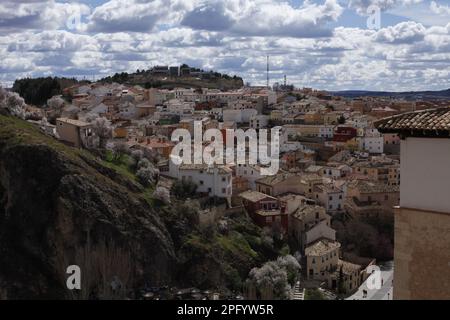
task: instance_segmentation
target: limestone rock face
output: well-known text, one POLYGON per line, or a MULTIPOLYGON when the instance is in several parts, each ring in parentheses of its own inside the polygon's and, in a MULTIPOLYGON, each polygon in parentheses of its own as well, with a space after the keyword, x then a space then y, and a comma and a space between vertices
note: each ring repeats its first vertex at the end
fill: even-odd
MULTIPOLYGON (((117 176, 93 157, 84 158, 79 151, 67 147, 55 141, 46 144, 48 137, 27 137, 34 129, 23 123, 25 130, 18 129, 10 117, 0 116, 0 295, 6 295, 8 299, 35 298, 66 298, 67 294, 65 283, 67 264, 79 264, 86 277, 94 271, 103 276, 119 273, 124 277, 129 275, 134 287, 145 282, 156 284, 168 284, 174 276, 175 252, 172 240, 158 214, 137 192, 140 188, 132 182, 117 176)), ((90 288, 95 292, 94 283, 89 283, 90 288)))

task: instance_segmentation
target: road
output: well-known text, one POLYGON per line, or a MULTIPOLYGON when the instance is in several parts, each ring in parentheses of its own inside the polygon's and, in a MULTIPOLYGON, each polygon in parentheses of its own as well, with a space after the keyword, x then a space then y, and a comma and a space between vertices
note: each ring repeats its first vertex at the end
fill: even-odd
POLYGON ((367 279, 359 288, 359 290, 345 300, 392 300, 393 296, 393 272, 392 263, 383 266, 380 266, 381 271, 382 286, 378 289, 369 289, 367 285, 367 279), (363 293, 364 289, 367 293, 366 297, 363 297, 363 293))

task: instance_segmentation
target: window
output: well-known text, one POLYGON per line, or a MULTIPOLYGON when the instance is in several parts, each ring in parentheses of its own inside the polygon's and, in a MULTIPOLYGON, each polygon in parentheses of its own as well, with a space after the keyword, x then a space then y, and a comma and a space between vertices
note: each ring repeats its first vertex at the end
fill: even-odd
POLYGON ((226 180, 226 178, 224 177, 222 177, 222 182, 225 182, 226 180))
POLYGON ((342 199, 342 195, 339 195, 339 199, 342 199))
POLYGON ((222 188, 222 193, 225 194, 226 194, 226 189, 224 188, 222 188))
POLYGON ((385 195, 384 199, 385 197, 385 201, 389 200, 389 196, 387 195, 385 195))
POLYGON ((202 181, 201 179, 199 182, 200 185, 203 185, 204 183, 203 179, 202 181))

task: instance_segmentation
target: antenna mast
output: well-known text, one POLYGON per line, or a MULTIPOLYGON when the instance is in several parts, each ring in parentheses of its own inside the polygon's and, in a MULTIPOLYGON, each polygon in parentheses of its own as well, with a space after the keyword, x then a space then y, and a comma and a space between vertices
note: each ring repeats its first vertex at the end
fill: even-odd
POLYGON ((269 80, 269 55, 267 55, 267 87, 268 89, 270 85, 269 80))

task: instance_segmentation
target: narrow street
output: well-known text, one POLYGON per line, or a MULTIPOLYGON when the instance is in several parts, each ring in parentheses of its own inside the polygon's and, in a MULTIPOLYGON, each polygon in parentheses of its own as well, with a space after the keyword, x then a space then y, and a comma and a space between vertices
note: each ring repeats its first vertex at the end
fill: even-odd
POLYGON ((393 266, 392 262, 383 265, 380 266, 381 277, 382 281, 382 285, 380 289, 369 289, 367 285, 367 279, 359 288, 359 290, 345 300, 393 300, 393 266), (364 298, 364 291, 368 294, 364 298))

